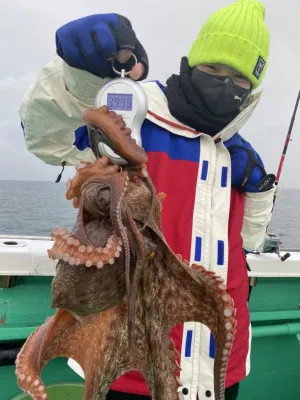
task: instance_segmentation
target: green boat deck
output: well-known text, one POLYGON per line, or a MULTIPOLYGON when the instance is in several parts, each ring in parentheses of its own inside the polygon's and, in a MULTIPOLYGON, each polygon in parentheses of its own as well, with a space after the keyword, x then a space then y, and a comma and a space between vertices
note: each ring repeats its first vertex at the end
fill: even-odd
MULTIPOLYGON (((300 392, 300 278, 257 278, 257 285, 253 288, 250 300, 251 319, 253 328, 252 354, 251 361, 252 366, 250 375, 242 382, 239 400, 300 400, 300 392)), ((54 310, 50 308, 50 287, 52 278, 37 276, 21 277, 17 276, 14 287, 0 289, 0 356, 2 350, 5 355, 5 349, 22 344, 27 337, 35 328, 43 323, 48 316, 54 314, 54 310)), ((49 400, 71 399, 76 400, 82 398, 82 387, 60 388, 56 384, 77 383, 83 383, 82 379, 72 370, 67 365, 67 359, 63 358, 51 361, 44 369, 42 373, 42 379, 46 385, 56 385, 49 396, 49 400)), ((16 381, 14 360, 4 365, 3 357, 0 357, 0 400, 12 400, 21 393, 16 381)), ((23 395, 17 399, 23 400, 28 398, 23 395)))

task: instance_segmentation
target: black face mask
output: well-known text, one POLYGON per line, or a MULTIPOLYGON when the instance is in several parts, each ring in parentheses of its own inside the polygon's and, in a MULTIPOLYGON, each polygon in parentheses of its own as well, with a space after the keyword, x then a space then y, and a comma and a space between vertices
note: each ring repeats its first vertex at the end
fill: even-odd
POLYGON ((239 87, 232 82, 230 78, 223 77, 216 79, 216 76, 202 72, 195 68, 190 68, 186 57, 183 57, 181 63, 180 75, 172 75, 167 81, 166 95, 170 112, 173 116, 183 123, 200 132, 206 133, 212 136, 218 133, 234 119, 240 112, 240 107, 246 99, 250 93, 250 89, 246 90, 239 87))
POLYGON ((218 76, 203 72, 194 67, 191 76, 191 82, 201 98, 208 111, 217 116, 225 116, 239 109, 248 97, 251 91, 251 88, 248 89, 242 88, 234 83, 230 77, 218 76))

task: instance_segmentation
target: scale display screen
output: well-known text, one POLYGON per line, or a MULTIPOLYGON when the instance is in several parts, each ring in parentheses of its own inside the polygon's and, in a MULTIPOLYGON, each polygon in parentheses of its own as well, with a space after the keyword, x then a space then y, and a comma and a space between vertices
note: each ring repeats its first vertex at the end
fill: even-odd
POLYGON ((107 105, 110 110, 125 111, 132 111, 133 101, 133 95, 131 94, 123 94, 109 93, 107 96, 107 105))

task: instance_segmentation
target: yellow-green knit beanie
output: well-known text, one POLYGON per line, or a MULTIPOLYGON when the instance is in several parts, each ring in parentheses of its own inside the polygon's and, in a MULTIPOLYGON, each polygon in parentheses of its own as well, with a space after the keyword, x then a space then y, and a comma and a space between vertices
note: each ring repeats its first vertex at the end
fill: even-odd
POLYGON ((231 5, 221 9, 210 16, 203 26, 188 55, 188 61, 191 68, 202 63, 219 63, 228 65, 236 69, 251 81, 253 88, 257 88, 260 84, 264 76, 266 70, 269 53, 270 37, 269 31, 265 23, 265 9, 263 4, 255 0, 239 0, 231 5))

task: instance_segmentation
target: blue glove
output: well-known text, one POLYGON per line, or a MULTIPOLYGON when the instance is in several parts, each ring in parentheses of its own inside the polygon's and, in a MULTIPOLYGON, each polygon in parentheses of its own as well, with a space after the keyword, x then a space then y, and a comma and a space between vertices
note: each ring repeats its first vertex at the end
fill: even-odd
MULTIPOLYGON (((136 37, 135 33, 130 22, 126 17, 116 14, 95 14, 69 22, 58 29, 56 33, 56 50, 58 55, 68 64, 73 67, 84 70, 103 78, 116 76, 112 68, 111 58, 115 56, 118 51, 124 49, 128 49, 136 55, 138 62, 142 62, 145 67, 145 71, 140 80, 144 79, 148 76, 149 65, 146 51, 136 37)), ((130 71, 134 65, 134 60, 132 59, 125 64, 121 64, 123 69, 130 71)), ((115 60, 115 69, 120 70, 120 64, 115 60)))
POLYGON ((275 181, 275 174, 266 174, 262 160, 249 143, 242 138, 239 134, 235 134, 233 137, 226 141, 224 143, 231 156, 232 174, 231 173, 232 185, 242 191, 249 192, 263 192, 271 189, 275 181))

